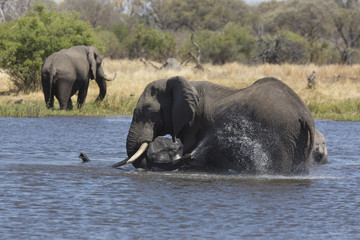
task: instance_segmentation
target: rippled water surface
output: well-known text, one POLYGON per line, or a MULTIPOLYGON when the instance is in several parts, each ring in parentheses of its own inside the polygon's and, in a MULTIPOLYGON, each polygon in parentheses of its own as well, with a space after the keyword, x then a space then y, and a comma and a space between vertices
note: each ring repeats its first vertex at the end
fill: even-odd
POLYGON ((161 173, 137 171, 130 167, 123 169, 114 169, 109 166, 126 157, 125 141, 131 117, 119 118, 54 117, 36 119, 16 118, 0 118, 1 135, 0 142, 0 239, 266 239, 358 239, 360 235, 360 137, 360 122, 347 122, 317 121, 316 126, 327 138, 329 157, 329 165, 320 167, 314 167, 310 175, 305 177, 222 175, 198 173, 187 173, 171 172, 161 173), (80 152, 84 152, 92 161, 84 164, 77 158, 80 152))

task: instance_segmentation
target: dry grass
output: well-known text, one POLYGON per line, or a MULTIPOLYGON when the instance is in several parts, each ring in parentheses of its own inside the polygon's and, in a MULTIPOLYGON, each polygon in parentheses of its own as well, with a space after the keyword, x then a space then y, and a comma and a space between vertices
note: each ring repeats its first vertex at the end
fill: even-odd
MULTIPOLYGON (((105 59, 103 64, 105 72, 111 77, 116 72, 116 79, 112 82, 108 83, 108 91, 106 99, 110 105, 119 105, 124 98, 138 98, 147 84, 154 80, 180 75, 191 81, 207 81, 235 88, 242 88, 248 86, 258 79, 271 76, 280 79, 290 86, 293 90, 299 94, 307 105, 315 104, 333 103, 341 101, 354 100, 358 102, 360 98, 360 65, 347 66, 343 65, 328 65, 324 66, 308 65, 292 65, 288 64, 280 65, 269 65, 249 66, 236 63, 229 63, 221 66, 205 65, 205 71, 200 71, 194 70, 192 65, 190 64, 179 71, 175 70, 158 70, 150 66, 145 66, 141 61, 119 60, 113 60, 105 59), (316 72, 316 86, 312 89, 308 89, 307 84, 307 74, 310 74, 314 69, 316 72)), ((0 96, 0 103, 10 102, 18 98, 23 98, 24 102, 33 101, 43 101, 43 94, 39 91, 29 95, 7 96, 0 96)), ((8 91, 12 86, 6 74, 0 72, 0 92, 8 91)), ((87 103, 94 101, 99 91, 95 81, 91 81, 87 101, 87 103)))
MULTIPOLYGON (((104 65, 104 69, 108 74, 117 73, 117 79, 109 84, 109 96, 128 96, 133 93, 137 98, 148 83, 156 79, 167 78, 172 76, 181 75, 191 81, 207 81, 235 88, 242 88, 248 86, 258 79, 271 76, 282 80, 298 93, 305 102, 313 100, 315 98, 319 101, 334 101, 360 97, 360 65, 347 66, 341 65, 329 65, 325 66, 307 65, 292 65, 288 64, 280 65, 271 65, 267 64, 258 66, 251 66, 234 63, 230 63, 220 66, 206 65, 204 71, 194 71, 193 66, 185 66, 182 71, 168 70, 157 70, 150 66, 146 66, 139 61, 119 60, 105 60, 104 65), (307 84, 307 74, 315 70, 317 74, 315 89, 308 89, 307 84)), ((93 94, 97 94, 96 84, 92 84, 92 88, 96 88, 93 94)))

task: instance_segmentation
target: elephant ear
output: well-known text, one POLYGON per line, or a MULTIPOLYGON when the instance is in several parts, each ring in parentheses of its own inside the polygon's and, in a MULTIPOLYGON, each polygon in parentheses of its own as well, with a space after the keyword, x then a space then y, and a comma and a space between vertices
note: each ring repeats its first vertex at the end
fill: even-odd
POLYGON ((199 102, 199 98, 197 90, 183 77, 174 77, 169 79, 168 79, 167 83, 171 89, 172 103, 172 115, 173 133, 173 137, 176 137, 182 129, 186 124, 191 124, 194 119, 199 102))
POLYGON ((97 50, 93 47, 88 47, 88 60, 90 65, 92 76, 95 80, 96 78, 97 63, 98 53, 95 51, 97 50))

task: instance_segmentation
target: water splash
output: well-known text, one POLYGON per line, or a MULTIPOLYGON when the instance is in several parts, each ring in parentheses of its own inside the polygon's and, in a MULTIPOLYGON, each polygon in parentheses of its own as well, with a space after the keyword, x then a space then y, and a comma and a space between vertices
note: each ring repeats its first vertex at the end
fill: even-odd
MULTIPOLYGON (((243 118, 237 119, 234 117, 231 119, 236 119, 236 121, 225 121, 222 128, 219 128, 216 132, 216 136, 220 144, 225 151, 231 155, 230 157, 234 160, 234 164, 238 166, 245 166, 246 171, 253 170, 257 173, 263 174, 268 173, 270 165, 270 160, 266 151, 263 145, 256 136, 259 130, 260 126, 243 118)), ((260 131, 266 131, 265 129, 260 131)))
POLYGON ((297 182, 317 180, 337 180, 342 179, 334 176, 322 175, 312 175, 296 176, 274 175, 262 174, 258 175, 242 174, 231 174, 229 171, 229 174, 219 174, 203 172, 186 172, 178 171, 168 172, 164 172, 142 171, 137 170, 135 171, 131 171, 123 172, 124 175, 144 179, 148 178, 153 179, 161 179, 176 180, 200 182, 224 181, 235 182, 248 182, 246 181, 263 183, 264 182, 297 182))

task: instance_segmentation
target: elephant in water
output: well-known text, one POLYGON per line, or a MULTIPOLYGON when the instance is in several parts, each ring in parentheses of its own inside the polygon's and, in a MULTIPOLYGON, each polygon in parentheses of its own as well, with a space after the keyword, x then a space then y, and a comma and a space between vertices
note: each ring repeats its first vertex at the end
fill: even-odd
MULTIPOLYGON (((163 137, 157 137, 154 141, 150 143, 147 152, 146 156, 139 161, 146 161, 141 164, 148 167, 148 169, 155 170, 173 170, 178 168, 185 163, 181 158, 183 151, 183 146, 179 138, 174 143, 171 139, 163 137)), ((319 130, 315 129, 314 145, 312 152, 312 165, 324 165, 328 163, 327 159, 328 157, 327 151, 326 140, 323 134, 319 130)), ((113 165, 115 167, 119 167, 127 163, 128 159, 120 164, 113 165)), ((190 158, 186 159, 190 161, 190 158)))
POLYGON ((46 104, 48 108, 54 108, 54 95, 58 99, 61 110, 72 110, 72 104, 71 97, 78 91, 77 107, 81 108, 85 101, 89 85, 89 79, 95 79, 99 87, 100 91, 99 95, 96 100, 99 101, 103 100, 106 94, 106 81, 112 81, 105 76, 105 75, 101 65, 102 63, 102 59, 97 48, 90 46, 75 46, 68 49, 64 49, 49 56, 44 63, 41 70, 41 80, 46 104))
MULTIPOLYGON (((176 169, 180 167, 184 164, 184 159, 182 159, 183 149, 183 145, 178 138, 174 143, 172 139, 164 137, 158 137, 150 143, 146 153, 141 159, 138 159, 142 165, 147 166, 147 169, 163 171, 161 170, 172 170, 176 169)), ((113 165, 114 168, 119 167, 126 164, 129 158, 122 161, 113 165)))
MULTIPOLYGON (((159 136, 170 134, 174 140, 179 137, 183 145, 183 154, 174 167, 184 170, 189 169, 209 171, 236 171, 240 173, 275 174, 291 175, 296 174, 308 174, 311 162, 311 154, 314 144, 315 124, 312 114, 296 93, 280 80, 273 78, 264 78, 257 81, 249 87, 242 89, 234 89, 206 82, 190 82, 182 77, 173 77, 168 79, 161 79, 148 84, 137 103, 127 138, 126 147, 128 158, 125 162, 132 163, 135 168, 151 169, 147 161, 142 161, 147 153, 149 145, 159 136)), ((161 163, 156 166, 161 169, 161 163)))
POLYGON ((328 163, 328 157, 326 141, 325 137, 321 132, 316 129, 315 132, 314 145, 312 153, 313 164, 316 165, 323 165, 328 163))

